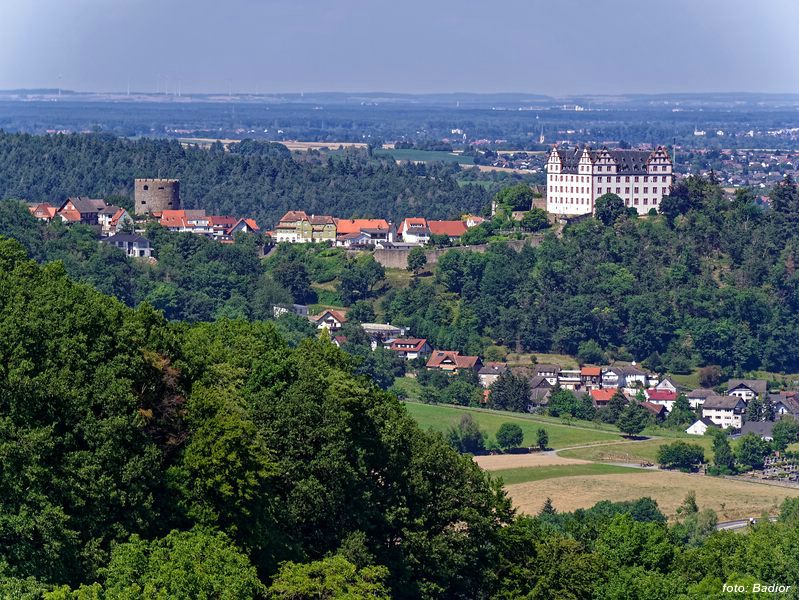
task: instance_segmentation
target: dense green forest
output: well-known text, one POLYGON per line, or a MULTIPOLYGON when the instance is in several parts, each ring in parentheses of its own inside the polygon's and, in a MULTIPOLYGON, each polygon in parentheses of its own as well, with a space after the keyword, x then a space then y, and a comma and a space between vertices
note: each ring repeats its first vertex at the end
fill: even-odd
POLYGON ((410 287, 391 293, 385 302, 387 316, 394 323, 410 326, 414 334, 431 339, 435 347, 447 347, 475 354, 494 342, 511 350, 552 351, 579 356, 589 363, 614 358, 643 361, 649 368, 681 373, 697 365, 717 364, 732 373, 762 368, 789 373, 799 371, 799 354, 794 351, 799 334, 799 244, 795 233, 799 218, 799 191, 789 178, 771 192, 771 209, 763 209, 748 190, 742 190, 732 199, 725 199, 717 182, 696 177, 679 184, 663 202, 660 215, 636 219, 623 209, 565 227, 560 237, 550 233, 539 247, 526 247, 519 253, 499 243, 483 254, 451 250, 437 262, 434 278, 417 278, 410 287))
POLYGON ((498 482, 451 448, 441 435, 420 430, 395 398, 353 372, 352 358, 326 341, 307 339, 292 349, 271 324, 223 319, 203 324, 170 323, 146 304, 134 310, 86 285, 71 282, 60 263, 38 266, 15 240, 0 241, 0 597, 64 599, 141 598, 488 598, 671 598, 719 595, 723 583, 796 583, 799 503, 792 499, 783 506, 780 522, 758 524, 747 535, 715 531, 716 516, 688 497, 676 523, 668 525, 653 500, 600 504, 591 509, 558 515, 547 502, 538 516, 516 516, 498 482))
POLYGON ((131 140, 104 135, 66 135, 32 136, 0 132, 0 198, 18 198, 32 201, 58 203, 70 196, 84 195, 94 197, 124 196, 132 199, 134 177, 173 177, 181 179, 181 195, 185 208, 203 208, 210 213, 255 217, 261 226, 272 227, 287 210, 304 210, 311 214, 331 214, 338 217, 365 217, 388 218, 398 221, 408 216, 447 219, 482 210, 490 199, 492 185, 459 185, 454 176, 460 167, 450 164, 398 164, 389 158, 377 159, 364 150, 349 149, 335 155, 311 153, 294 157, 282 144, 250 141, 232 144, 228 153, 218 143, 209 150, 183 146, 177 141, 146 139, 131 140))

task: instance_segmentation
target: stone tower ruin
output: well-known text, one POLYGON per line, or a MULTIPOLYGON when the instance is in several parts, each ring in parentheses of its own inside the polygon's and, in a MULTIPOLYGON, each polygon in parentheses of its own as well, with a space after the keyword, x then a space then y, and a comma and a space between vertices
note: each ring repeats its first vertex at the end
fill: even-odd
POLYGON ((148 178, 144 179, 135 179, 134 193, 135 215, 146 215, 165 210, 176 210, 180 209, 179 179, 172 179, 148 178))

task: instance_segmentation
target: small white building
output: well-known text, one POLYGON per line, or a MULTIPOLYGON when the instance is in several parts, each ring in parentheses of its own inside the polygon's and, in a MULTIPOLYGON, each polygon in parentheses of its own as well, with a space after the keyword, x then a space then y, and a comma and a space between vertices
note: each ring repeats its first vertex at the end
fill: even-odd
POLYGON ((124 251, 128 257, 137 258, 148 258, 152 256, 152 249, 148 239, 135 234, 116 234, 109 237, 101 239, 101 243, 105 243, 124 251))
POLYGON ((407 218, 400 223, 397 233, 402 239, 403 242, 408 243, 422 245, 427 243, 430 239, 430 231, 426 219, 422 218, 407 218))
POLYGON ((699 419, 686 429, 686 433, 692 435, 696 435, 700 436, 704 435, 709 428, 717 428, 720 426, 716 425, 711 419, 704 417, 699 419))
POLYGON ((347 320, 344 313, 336 310, 328 309, 320 314, 309 318, 312 322, 316 324, 317 329, 327 329, 330 331, 336 331, 340 329, 347 320))

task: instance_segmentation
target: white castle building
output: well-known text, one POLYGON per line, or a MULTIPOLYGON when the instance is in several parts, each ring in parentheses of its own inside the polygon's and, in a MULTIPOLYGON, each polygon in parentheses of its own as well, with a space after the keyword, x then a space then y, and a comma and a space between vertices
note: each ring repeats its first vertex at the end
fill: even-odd
POLYGON ((587 146, 583 148, 565 149, 552 148, 547 163, 547 211, 554 214, 579 215, 593 212, 596 199, 607 193, 614 193, 623 199, 626 206, 635 208, 639 214, 647 214, 651 208, 658 209, 661 199, 669 194, 672 183, 672 161, 666 149, 659 147, 654 151, 628 150, 609 150, 605 148, 595 151, 587 146))

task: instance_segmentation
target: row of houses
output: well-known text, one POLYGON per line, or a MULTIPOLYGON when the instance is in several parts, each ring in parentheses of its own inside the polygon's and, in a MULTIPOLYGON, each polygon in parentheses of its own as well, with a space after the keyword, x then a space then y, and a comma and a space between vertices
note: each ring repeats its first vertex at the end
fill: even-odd
POLYGON ((134 221, 125 209, 108 203, 104 200, 80 196, 78 197, 70 197, 57 206, 45 202, 39 203, 28 203, 28 208, 31 214, 38 220, 49 222, 59 220, 67 224, 83 224, 98 227, 100 236, 109 236, 122 231, 133 231, 134 221))
POLYGON ((422 245, 428 243, 433 236, 446 236, 451 239, 458 239, 470 228, 483 222, 482 217, 468 216, 461 220, 429 220, 422 218, 407 218, 396 225, 384 219, 342 219, 327 215, 309 215, 304 211, 288 211, 280 220, 274 230, 269 233, 276 243, 328 243, 342 247, 387 247, 399 245, 422 245))

